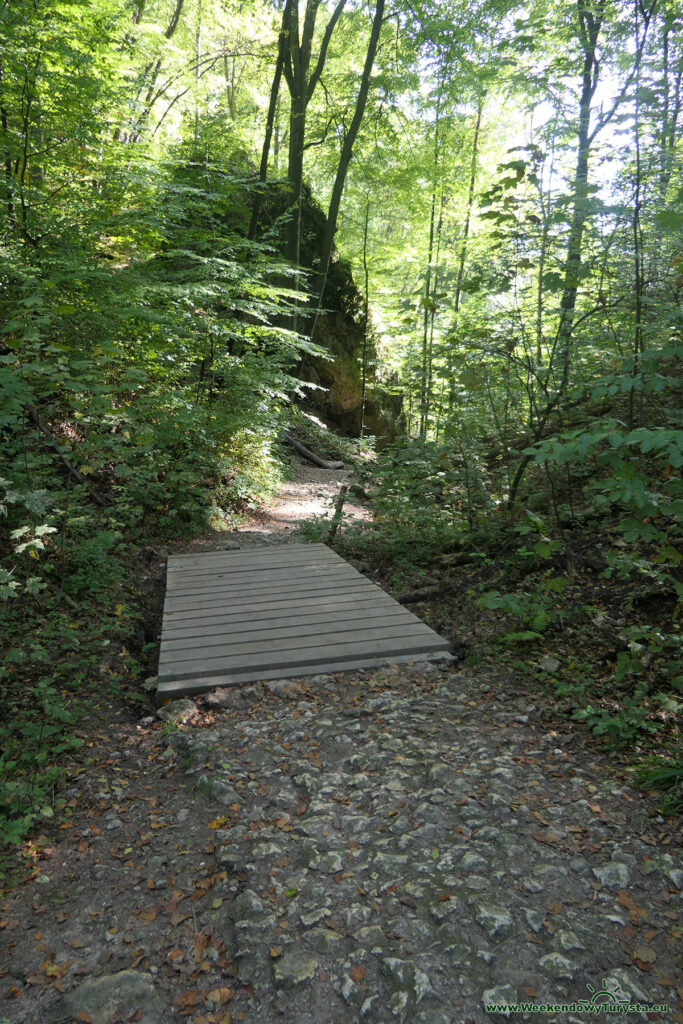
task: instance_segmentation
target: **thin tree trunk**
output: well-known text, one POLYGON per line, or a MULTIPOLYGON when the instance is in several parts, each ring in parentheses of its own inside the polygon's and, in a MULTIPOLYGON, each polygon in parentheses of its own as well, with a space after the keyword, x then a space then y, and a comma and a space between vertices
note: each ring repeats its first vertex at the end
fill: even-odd
POLYGON ((361 412, 360 437, 363 438, 365 427, 366 397, 367 389, 367 357, 369 322, 369 279, 368 250, 368 238, 370 203, 370 198, 368 193, 366 200, 363 241, 364 298, 364 328, 361 361, 361 412))
POLYGON ((195 142, 197 146, 199 141, 200 119, 200 110, 199 85, 201 74, 202 17, 202 5, 200 0, 198 7, 197 25, 195 36, 195 58, 196 62, 195 83, 195 128, 194 132, 195 142))
POLYGON ((430 401, 429 384, 431 359, 428 345, 430 308, 433 304, 432 295, 432 272, 434 253, 439 160, 441 103, 440 81, 435 114, 433 166, 433 174, 429 230, 429 236, 423 304, 422 329, 421 383, 420 392, 420 437, 425 438, 427 433, 430 401))
POLYGON ((319 310, 323 307, 324 293, 333 247, 341 201, 354 146, 364 115, 370 88, 370 81, 384 17, 385 0, 376 0, 375 11, 367 50, 353 116, 343 143, 329 205, 320 261, 318 296, 318 309, 315 315, 311 332, 312 338, 319 310))
MULTIPOLYGON (((292 0, 286 0, 283 12, 280 32, 278 42, 278 51, 274 75, 271 87, 265 134, 263 143, 259 173, 259 181, 262 185, 266 183, 270 149, 278 106, 281 82, 287 47, 287 40, 291 16, 292 0)), ((262 193, 260 189, 256 196, 249 229, 249 237, 251 241, 255 238, 262 204, 262 193)))
POLYGON ((600 0, 592 10, 585 0, 579 0, 577 5, 583 60, 582 85, 579 106, 579 120, 577 158, 574 180, 574 196, 571 223, 566 255, 564 284, 560 305, 560 318, 555 345, 561 364, 561 393, 565 390, 568 382, 571 357, 571 341, 582 259, 582 242, 588 206, 588 176, 590 145, 590 124, 591 104, 598 82, 599 66, 596 54, 604 10, 604 0, 600 0))
MULTIPOLYGON (((641 67, 644 42, 656 1, 649 12, 641 8, 641 0, 634 0, 634 16, 636 51, 634 106, 635 180, 634 208, 632 224, 634 252, 634 280, 635 304, 633 380, 640 373, 640 360, 644 347, 643 318, 644 262, 643 234, 641 213, 642 209, 642 164, 640 118, 640 107, 641 67), (641 40, 641 10, 642 14, 642 43, 641 40)), ((633 387, 629 393, 629 429, 633 429, 635 408, 635 393, 633 387)))
POLYGON ((6 185, 6 200, 8 219, 8 225, 12 230, 16 225, 16 220, 14 203, 13 172, 11 153, 9 139, 9 120, 3 94, 3 66, 0 61, 0 127, 2 131, 6 185))
POLYGON ((316 19, 321 0, 307 0, 302 36, 299 40, 299 16, 298 3, 292 2, 289 19, 288 40, 283 67, 291 98, 288 179, 294 214, 289 226, 286 255, 296 266, 300 266, 300 250, 303 173, 303 162, 307 109, 323 70, 331 37, 347 0, 339 0, 325 29, 315 67, 309 76, 316 19))
MULTIPOLYGON (((471 218, 473 209, 476 180, 479 142, 483 110, 484 96, 479 96, 478 101, 473 142, 466 214, 459 260, 454 301, 454 310, 456 319, 459 313, 466 260, 471 218)), ((448 408, 450 414, 455 403, 454 376, 449 365, 449 385, 448 408)))
POLYGON ((426 437, 428 426, 429 396, 428 391, 429 360, 428 347, 428 332, 431 297, 432 267, 435 232, 436 200, 436 174, 435 176, 431 200, 429 239, 426 268, 425 289, 423 299, 422 336, 421 376, 420 397, 420 426, 419 431, 422 438, 426 437))
POLYGON ((477 112, 473 142, 467 205, 463 236, 457 275, 454 307, 456 315, 459 312, 467 249, 472 211, 475 191, 479 141, 483 109, 483 97, 479 96, 478 101, 477 112))

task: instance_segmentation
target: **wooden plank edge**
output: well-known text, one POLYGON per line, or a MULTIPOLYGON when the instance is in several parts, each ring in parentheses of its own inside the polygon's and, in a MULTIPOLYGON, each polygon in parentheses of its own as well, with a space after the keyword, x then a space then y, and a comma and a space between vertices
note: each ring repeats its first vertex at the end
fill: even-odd
POLYGON ((424 631, 408 632, 395 636, 368 637, 328 644, 322 643, 301 646, 280 641, 280 646, 273 650, 242 650, 232 654, 227 651, 217 654, 208 654, 202 658, 193 657, 187 660, 176 657, 160 659, 158 671, 159 678, 173 679, 201 675, 210 675, 214 672, 226 671, 226 665, 230 662, 233 669, 259 671, 268 667, 279 668, 281 675, 291 663, 324 665, 327 656, 336 661, 350 660, 356 657, 378 657, 383 655, 390 659, 393 653, 397 655, 448 649, 450 645, 436 634, 428 635, 428 626, 424 631))
POLYGON ((454 661, 454 656, 446 650, 416 654, 368 658, 352 663, 331 663, 326 666, 291 666, 284 674, 282 670, 272 670, 255 673, 234 674, 222 676, 203 676, 192 679, 159 681, 156 693, 156 702, 159 707, 165 700, 196 695, 218 688, 237 688, 277 679, 292 679, 305 678, 312 675, 353 672, 360 669, 380 667, 390 664, 398 664, 446 661, 454 661))

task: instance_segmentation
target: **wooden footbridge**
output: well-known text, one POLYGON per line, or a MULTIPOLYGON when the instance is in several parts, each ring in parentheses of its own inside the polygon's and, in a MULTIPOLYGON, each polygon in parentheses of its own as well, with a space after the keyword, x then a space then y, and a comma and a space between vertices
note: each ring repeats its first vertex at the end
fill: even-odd
POLYGON ((371 667, 388 662, 404 662, 426 657, 448 657, 448 643, 324 544, 291 544, 279 546, 169 556, 159 667, 157 697, 159 701, 221 687, 279 678, 371 667))

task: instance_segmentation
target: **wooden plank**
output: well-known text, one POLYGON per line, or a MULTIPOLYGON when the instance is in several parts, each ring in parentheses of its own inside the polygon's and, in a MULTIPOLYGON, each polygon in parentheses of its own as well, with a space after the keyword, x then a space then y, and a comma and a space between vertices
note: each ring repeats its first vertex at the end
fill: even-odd
POLYGON ((204 658, 191 662, 180 662, 174 667, 172 663, 159 669, 159 678, 164 681, 225 673, 234 670, 244 671, 248 669, 259 672, 269 669, 277 669, 280 675, 285 675, 292 665, 318 665, 321 672, 329 662, 345 662, 361 657, 378 657, 383 654, 386 660, 391 660, 393 655, 438 651, 447 649, 447 643, 434 634, 434 640, 421 634, 417 636, 395 636, 364 640, 362 644, 352 641, 348 643, 320 644, 316 647, 302 648, 295 644, 289 649, 274 652, 264 649, 259 652, 245 652, 229 657, 204 658))
MULTIPOLYGON (((222 647, 240 640, 260 645, 265 642, 272 643, 281 638, 335 635, 350 633, 359 634, 359 616, 354 610, 344 616, 308 615, 303 623, 300 617, 274 621, 266 619, 241 622, 237 627, 222 631, 207 626, 200 632, 182 636, 164 637, 161 644, 162 655, 171 651, 182 652, 193 650, 203 651, 214 647, 222 647)), ((364 629, 386 626, 400 627, 402 621, 410 625, 410 613, 406 611, 404 619, 391 608, 378 612, 367 611, 362 620, 364 629)))
MULTIPOLYGON (((345 580, 337 583, 332 581, 308 586, 302 582, 296 582, 288 587, 268 588, 249 593, 251 597, 260 594, 265 598, 271 597, 286 598, 325 596, 337 593, 347 594, 351 593, 362 594, 376 592, 380 589, 368 581, 345 580)), ((167 599, 165 605, 165 612, 177 611, 189 608, 203 607, 210 609, 216 607, 216 600, 209 592, 205 594, 175 597, 171 594, 167 599)), ((226 598, 226 604, 232 603, 236 608, 242 604, 238 595, 232 597, 230 602, 226 598)))
POLYGON ((288 597, 263 601, 261 596, 249 601, 240 602, 238 606, 226 608, 216 606, 209 612, 202 608, 171 612, 164 618, 164 634, 183 628, 192 628, 198 619, 209 625, 225 625, 246 620, 253 616, 278 618, 292 614, 301 615, 319 611, 332 613, 358 609, 359 616, 364 615, 367 608, 376 608, 394 607, 396 603, 390 596, 383 592, 362 592, 339 593, 335 590, 333 594, 323 597, 316 593, 313 598, 304 597, 300 600, 294 600, 288 597))
MULTIPOLYGON (((232 573, 218 574, 203 581, 191 580, 180 582, 172 589, 167 588, 167 593, 174 596, 192 593, 210 591, 214 593, 232 590, 242 593, 257 587, 262 588, 282 582, 286 583, 295 582, 301 579, 301 574, 293 574, 290 567, 266 572, 242 574, 236 575, 232 573)), ((305 566, 305 579, 309 580, 333 578, 341 575, 350 577, 342 563, 338 566, 305 566)))
POLYGON ((286 678, 304 678, 324 672, 324 674, 373 668, 391 664, 409 664, 427 661, 433 662, 452 661, 454 656, 445 651, 410 654, 360 658, 342 662, 327 662, 323 670, 319 665, 293 665, 288 668, 286 677, 280 668, 240 672, 203 677, 199 676, 181 680, 169 680, 159 683, 157 690, 157 704, 183 696, 196 695, 216 687, 236 687, 251 683, 286 678))
POLYGON ((354 623, 392 614, 396 620, 403 611, 407 622, 411 614, 404 609, 397 613, 389 601, 379 606, 368 599, 363 607, 354 602, 324 610, 315 603, 306 603, 297 611, 288 606, 266 612, 257 607, 251 614, 236 613, 229 617, 215 618, 210 622, 202 616, 174 628, 164 628, 162 645, 168 640, 197 637, 209 637, 219 635, 237 635, 265 628, 275 631, 292 626, 301 625, 304 621, 312 626, 328 625, 333 629, 337 622, 340 626, 349 621, 354 623))
POLYGON ((258 641, 250 638, 226 640, 212 648, 203 645, 175 650, 161 649, 160 666, 180 662, 201 662, 235 658, 245 655, 258 654, 266 649, 272 655, 293 650, 326 649, 333 645, 344 645, 353 644, 357 649, 369 642, 382 641, 392 638, 405 639, 419 637, 429 642, 438 641, 444 647, 449 645, 417 619, 410 625, 394 623, 363 626, 337 634, 331 634, 332 645, 325 636, 310 632, 306 635, 290 637, 284 636, 271 637, 265 636, 258 641))
POLYGON ((232 573, 240 574, 275 570, 290 567, 294 569, 300 566, 317 566, 348 565, 342 559, 320 555, 314 555, 304 559, 290 560, 280 559, 269 562, 264 560, 252 564, 247 561, 225 561, 212 565, 190 565, 167 569, 167 580, 174 583, 185 577, 207 578, 213 575, 232 573))
POLYGON ((323 544, 292 544, 288 545, 228 551, 206 552, 168 557, 167 567, 170 572, 180 569, 213 567, 218 565, 222 567, 229 563, 235 565, 249 563, 254 565, 263 564, 274 565, 278 563, 287 564, 324 558, 333 561, 345 562, 339 555, 323 544))
POLYGON ((211 609, 197 608, 171 613, 164 618, 163 635, 171 636, 180 630, 199 628, 202 624, 219 629, 232 627, 252 618, 264 619, 275 623, 283 617, 296 616, 300 619, 316 613, 336 615, 353 611, 361 620, 370 609, 380 611, 393 607, 392 599, 385 595, 378 598, 371 594, 360 596, 353 593, 346 595, 333 594, 313 602, 308 598, 293 601, 289 599, 277 600, 265 604, 258 600, 230 609, 215 607, 211 609))
POLYGON ((447 642, 323 544, 198 553, 169 558, 160 660, 158 696, 196 691, 218 685, 235 685, 260 679, 307 674, 365 666, 420 657, 447 656, 447 642))
POLYGON ((289 560, 303 557, 307 558, 321 556, 337 559, 341 559, 340 555, 327 545, 320 543, 291 543, 286 544, 251 547, 244 547, 240 549, 196 552, 168 556, 168 566, 185 565, 207 562, 212 565, 217 559, 230 559, 237 562, 249 560, 253 561, 264 560, 271 562, 275 560, 289 560))

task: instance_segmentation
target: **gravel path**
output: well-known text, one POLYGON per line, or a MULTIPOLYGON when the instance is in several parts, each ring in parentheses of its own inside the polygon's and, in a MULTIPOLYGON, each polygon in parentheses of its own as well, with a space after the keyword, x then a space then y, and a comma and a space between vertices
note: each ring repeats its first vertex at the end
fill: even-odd
MULTIPOLYGON (((226 886, 236 901, 217 927, 250 994, 243 1004, 245 1020, 314 1022, 405 1021, 438 1024, 490 1021, 485 1003, 573 1003, 605 985, 623 1001, 674 1006, 674 936, 683 872, 647 831, 647 808, 597 765, 583 766, 559 745, 560 739, 535 727, 538 709, 526 699, 507 694, 502 683, 429 665, 388 669, 364 678, 318 677, 310 684, 269 684, 265 701, 256 692, 239 700, 259 699, 251 714, 239 703, 212 729, 177 733, 171 744, 222 825, 216 832, 216 863, 227 872, 226 886)), ((580 1013, 558 1013, 553 1020, 580 1021, 580 1013)))
MULTIPOLYGON (((439 664, 417 663, 216 692, 204 702, 179 702, 162 711, 167 724, 118 718, 88 738, 92 762, 70 792, 74 810, 69 830, 57 831, 44 856, 44 872, 0 906, 0 1016, 13 1024, 113 1024, 117 1022, 216 1024, 349 1024, 353 1023, 478 1024, 502 1018, 486 1005, 523 1003, 576 1008, 514 1012, 511 1020, 578 1022, 605 1002, 625 1015, 629 1004, 668 1005, 668 1011, 632 1009, 634 1019, 682 1020, 675 986, 680 984, 680 892, 683 876, 671 824, 651 814, 601 756, 594 761, 569 727, 554 719, 552 709, 525 696, 519 681, 439 664)), ((246 535, 276 542, 296 520, 287 514, 279 530, 269 521, 250 525, 246 535)))

